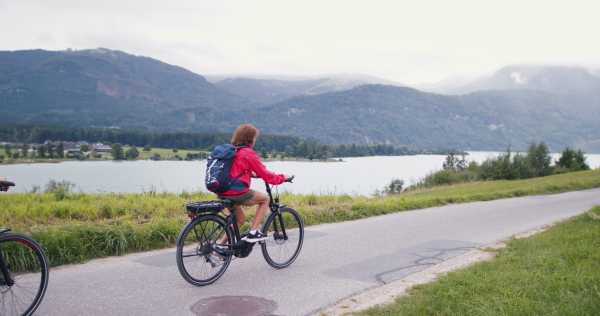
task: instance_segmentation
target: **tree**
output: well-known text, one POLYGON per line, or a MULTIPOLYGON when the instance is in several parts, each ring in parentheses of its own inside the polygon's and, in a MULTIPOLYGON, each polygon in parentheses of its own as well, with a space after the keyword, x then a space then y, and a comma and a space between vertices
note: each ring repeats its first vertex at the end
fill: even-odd
POLYGON ((12 157, 11 150, 11 146, 9 144, 5 144, 4 148, 6 156, 8 157, 12 157))
POLYGON ((301 141, 297 144, 295 152, 296 153, 296 157, 302 157, 300 158, 307 157, 309 153, 307 144, 305 141, 301 141))
POLYGON ((57 150, 57 157, 62 158, 64 158, 64 146, 62 141, 61 141, 58 146, 56 152, 57 150))
POLYGON ((291 157, 293 154, 293 147, 290 145, 286 145, 284 153, 286 157, 291 157))
POLYGON ((513 175, 511 161, 511 157, 510 146, 508 146, 506 154, 502 154, 499 158, 498 163, 495 168, 496 175, 494 179, 501 180, 514 180, 515 178, 513 175))
POLYGON ((588 170, 590 169, 589 165, 585 162, 586 158, 580 148, 577 152, 567 147, 562 153, 558 161, 556 161, 556 166, 564 168, 570 171, 577 171, 588 170))
POLYGON ((25 143, 24 143, 22 147, 22 158, 27 158, 29 148, 29 144, 25 143))
POLYGON ((443 169, 446 169, 454 171, 459 171, 463 170, 466 166, 467 163, 464 154, 462 155, 462 159, 460 160, 456 157, 454 152, 451 152, 446 158, 445 162, 443 164, 443 169))
POLYGON ((401 179, 394 178, 391 182, 385 189, 385 192, 388 194, 397 194, 401 193, 403 189, 404 181, 401 179))
POLYGON ((133 146, 127 150, 125 154, 127 159, 134 159, 138 157, 139 156, 139 152, 135 146, 133 146))
POLYGON ((123 160, 126 158, 125 155, 122 144, 120 143, 115 143, 111 145, 111 154, 114 160, 123 160))
POLYGON ((47 153, 49 158, 54 158, 54 150, 53 145, 52 143, 48 143, 46 147, 47 147, 47 153))
POLYGON ((589 165, 586 162, 586 158, 580 148, 577 152, 575 155, 574 160, 574 164, 576 164, 579 169, 579 170, 576 171, 583 170, 589 170, 591 169, 589 165))
POLYGON ((143 149, 143 151, 148 151, 148 152, 152 150, 152 149, 151 145, 145 145, 143 149))
POLYGON ((553 170, 551 166, 550 166, 552 159, 550 155, 550 152, 546 145, 542 141, 537 146, 534 141, 528 149, 527 160, 533 171, 534 177, 538 177, 545 176, 552 174, 553 170))
POLYGON ((266 147, 262 147, 261 150, 261 156, 263 159, 267 159, 268 157, 268 152, 266 147))
POLYGON ((79 146, 79 149, 81 153, 84 153, 90 151, 90 146, 86 144, 83 144, 79 146))
POLYGON ((46 146, 41 144, 40 145, 39 144, 37 149, 38 157, 40 158, 45 158, 46 148, 46 146))

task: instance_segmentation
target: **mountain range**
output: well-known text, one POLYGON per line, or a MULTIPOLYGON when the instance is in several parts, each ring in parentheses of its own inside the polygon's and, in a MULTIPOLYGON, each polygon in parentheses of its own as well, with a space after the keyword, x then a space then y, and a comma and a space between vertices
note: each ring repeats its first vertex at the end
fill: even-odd
POLYGON ((151 58, 100 48, 80 51, 46 51, 42 50, 0 51, 0 122, 45 124, 84 127, 103 127, 157 131, 214 131, 231 132, 241 123, 252 123, 264 133, 298 136, 332 144, 386 144, 427 148, 454 148, 468 150, 505 150, 509 145, 514 150, 525 150, 530 143, 543 141, 554 151, 561 151, 566 147, 579 148, 589 152, 600 152, 600 131, 596 128, 600 113, 600 78, 586 69, 570 67, 508 66, 487 77, 455 85, 444 83, 445 94, 421 91, 401 84, 368 76, 340 74, 319 78, 224 78, 206 77, 151 58))

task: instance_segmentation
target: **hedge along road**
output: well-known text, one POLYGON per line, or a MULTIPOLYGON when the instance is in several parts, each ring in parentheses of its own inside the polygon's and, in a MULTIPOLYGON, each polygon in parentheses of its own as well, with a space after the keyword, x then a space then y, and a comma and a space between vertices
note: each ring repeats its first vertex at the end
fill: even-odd
POLYGON ((275 308, 270 315, 312 315, 353 295, 397 281, 422 270, 475 249, 582 213, 600 203, 600 188, 552 195, 523 197, 491 201, 449 205, 420 210, 402 212, 347 222, 306 227, 305 243, 299 257, 290 267, 279 270, 271 268, 264 260, 258 246, 248 258, 233 260, 228 270, 216 283, 203 287, 195 287, 184 281, 177 270, 174 248, 95 260, 82 264, 58 267, 51 270, 48 291, 38 311, 39 315, 198 315, 198 301, 226 296, 262 298, 270 302, 275 308))

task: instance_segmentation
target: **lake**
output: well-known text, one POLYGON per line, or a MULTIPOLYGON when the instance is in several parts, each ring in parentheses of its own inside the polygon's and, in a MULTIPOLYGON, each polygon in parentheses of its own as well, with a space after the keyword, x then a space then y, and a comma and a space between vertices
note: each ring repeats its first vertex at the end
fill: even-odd
MULTIPOLYGON (((5 177, 17 184, 9 192, 28 192, 38 185, 42 190, 51 179, 58 181, 67 180, 75 184, 75 191, 90 193, 103 193, 107 192, 126 193, 155 191, 160 192, 176 192, 205 190, 203 181, 206 165, 204 161, 74 161, 58 163, 45 163, 10 165, 0 165, 0 177, 5 177)), ((315 162, 273 161, 264 163, 271 172, 297 175, 293 183, 286 183, 280 186, 280 190, 285 190, 299 194, 328 194, 371 195, 377 190, 381 190, 394 179, 403 179, 406 186, 419 180, 433 170, 441 170, 446 155, 417 155, 415 156, 384 156, 353 158, 342 158, 344 162, 315 162)), ((496 157, 499 152, 470 152, 466 160, 481 162, 491 156, 496 157)), ((600 168, 600 154, 586 154, 587 162, 592 169, 600 168)), ((252 184, 252 188, 264 191, 263 180, 255 179, 252 184)), ((553 154, 553 159, 558 159, 561 154, 553 154)))

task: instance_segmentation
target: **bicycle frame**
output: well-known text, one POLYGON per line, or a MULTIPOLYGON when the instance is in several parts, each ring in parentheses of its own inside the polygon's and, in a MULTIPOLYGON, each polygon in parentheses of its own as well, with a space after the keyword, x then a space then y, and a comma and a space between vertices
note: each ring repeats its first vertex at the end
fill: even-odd
MULTIPOLYGON (((223 250, 223 253, 233 255, 240 258, 245 258, 250 254, 255 243, 249 243, 242 240, 242 239, 246 233, 240 233, 232 201, 225 199, 221 199, 220 201, 225 207, 229 209, 230 213, 229 215, 225 216, 218 214, 214 214, 222 218, 225 223, 233 228, 233 241, 229 240, 227 244, 220 245, 230 249, 223 250)), ((278 214, 278 219, 279 223, 274 223, 276 230, 282 235, 277 237, 285 240, 289 240, 283 222, 283 218, 280 212, 280 208, 286 205, 279 205, 279 195, 273 197, 271 186, 265 182, 266 190, 270 199, 269 206, 270 211, 278 214)), ((193 225, 195 219, 207 215, 205 214, 200 214, 198 215, 189 215, 189 217, 193 219, 187 223, 186 226, 193 225)), ((216 232, 213 230, 207 235, 210 236, 216 232)))
MULTIPOLYGON (((223 253, 233 255, 237 257, 243 258, 249 255, 255 243, 248 243, 242 240, 242 239, 246 233, 241 234, 238 226, 237 221, 233 207, 233 202, 226 199, 222 199, 218 201, 231 211, 229 215, 225 216, 218 214, 205 213, 197 215, 188 215, 191 219, 182 230, 185 230, 187 226, 194 225, 197 219, 204 217, 202 216, 212 215, 220 217, 225 222, 225 226, 231 226, 233 229, 233 240, 229 240, 227 244, 222 244, 223 247, 227 247, 230 249, 223 250, 223 253)), ((216 229, 214 229, 207 234, 206 234, 208 238, 216 232, 216 229)), ((177 244, 180 242, 178 238, 177 244)))

